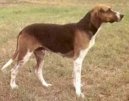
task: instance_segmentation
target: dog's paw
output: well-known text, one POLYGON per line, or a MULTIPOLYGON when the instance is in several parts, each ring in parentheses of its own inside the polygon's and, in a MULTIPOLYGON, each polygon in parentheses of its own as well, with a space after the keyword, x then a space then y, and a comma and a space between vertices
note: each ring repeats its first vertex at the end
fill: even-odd
POLYGON ((80 95, 80 97, 85 98, 85 96, 82 92, 80 95))
POLYGON ((16 84, 10 84, 11 88, 14 89, 18 89, 18 85, 16 84))
POLYGON ((52 86, 52 84, 47 84, 47 88, 48 87, 52 86))
POLYGON ((48 87, 52 86, 52 84, 44 83, 43 86, 48 87))
POLYGON ((85 95, 82 93, 76 93, 77 95, 77 97, 85 98, 85 95))

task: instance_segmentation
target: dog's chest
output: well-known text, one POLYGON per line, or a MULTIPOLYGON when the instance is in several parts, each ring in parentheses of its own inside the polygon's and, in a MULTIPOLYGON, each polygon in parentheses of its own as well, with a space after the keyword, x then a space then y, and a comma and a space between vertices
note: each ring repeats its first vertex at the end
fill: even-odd
POLYGON ((89 49, 94 46, 96 37, 96 35, 94 35, 91 39, 89 43, 88 49, 89 47, 89 49))
POLYGON ((94 46, 96 38, 97 35, 100 30, 100 27, 94 36, 93 35, 90 41, 89 40, 89 44, 87 48, 86 49, 87 51, 92 47, 94 46))

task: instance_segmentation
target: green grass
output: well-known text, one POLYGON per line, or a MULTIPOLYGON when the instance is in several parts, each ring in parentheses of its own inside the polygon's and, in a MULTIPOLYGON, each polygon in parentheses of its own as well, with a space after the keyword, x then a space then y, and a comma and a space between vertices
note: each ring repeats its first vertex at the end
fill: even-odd
MULTIPOLYGON (((128 27, 129 23, 129 1, 125 0, 105 0, 107 1, 101 0, 73 0, 75 1, 69 0, 52 0, 54 1, 46 0, 25 0, 17 2, 15 0, 9 2, 5 0, 6 4, 0 4, 0 64, 1 68, 5 62, 9 59, 14 52, 16 47, 16 38, 18 34, 22 28, 29 24, 42 22, 47 23, 54 23, 61 24, 75 22, 79 21, 86 13, 89 10, 96 4, 100 3, 104 3, 112 6, 116 10, 120 11, 125 14, 124 18, 121 22, 112 24, 104 24, 102 28, 97 37, 95 46, 90 50, 84 61, 82 73, 83 91, 86 97, 84 101, 129 101, 129 31, 128 27)), ((51 53, 47 53, 45 59, 44 73, 45 79, 49 82, 53 84, 53 86, 49 88, 44 88, 39 81, 35 76, 33 67, 35 64, 35 60, 33 56, 29 62, 22 68, 17 78, 17 82, 19 86, 19 90, 11 90, 9 85, 10 75, 10 70, 15 64, 11 65, 6 74, 0 73, 0 101, 83 101, 82 99, 78 99, 75 95, 75 92, 72 83, 72 71, 73 69, 71 60, 67 58, 63 58, 59 55, 51 53)))

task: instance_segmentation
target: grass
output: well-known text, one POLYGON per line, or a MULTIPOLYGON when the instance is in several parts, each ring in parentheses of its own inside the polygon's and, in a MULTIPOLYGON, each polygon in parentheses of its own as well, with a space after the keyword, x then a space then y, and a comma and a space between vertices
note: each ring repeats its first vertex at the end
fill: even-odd
POLYGON ((75 92, 72 83, 72 62, 69 58, 64 58, 59 55, 51 53, 47 53, 45 59, 44 73, 45 79, 49 82, 53 84, 53 86, 49 88, 44 88, 39 81, 35 76, 33 67, 35 64, 35 60, 33 56, 29 62, 22 68, 17 78, 17 82, 19 86, 19 90, 11 90, 9 85, 10 75, 10 70, 14 65, 10 66, 6 74, 0 73, 0 101, 128 101, 129 99, 129 38, 129 32, 128 28, 129 22, 129 1, 125 0, 105 0, 107 1, 101 0, 73 0, 75 1, 69 0, 52 0, 54 1, 46 0, 29 0, 15 1, 17 0, 9 1, 5 0, 4 3, 0 4, 0 65, 1 68, 5 62, 10 58, 15 49, 16 45, 16 38, 21 29, 27 25, 33 23, 43 22, 48 23, 56 23, 61 24, 79 21, 86 13, 89 10, 95 5, 93 4, 104 3, 110 5, 115 9, 125 14, 125 18, 121 22, 112 24, 104 24, 102 28, 97 37, 95 46, 91 49, 84 61, 82 75, 83 85, 83 91, 86 97, 85 99, 79 99, 75 96, 75 92))

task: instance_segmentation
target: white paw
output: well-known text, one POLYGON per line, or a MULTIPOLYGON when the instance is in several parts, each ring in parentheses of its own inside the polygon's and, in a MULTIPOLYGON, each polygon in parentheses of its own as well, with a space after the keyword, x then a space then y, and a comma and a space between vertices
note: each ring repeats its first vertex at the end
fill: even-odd
POLYGON ((52 84, 47 84, 47 88, 48 87, 52 86, 52 84))
POLYGON ((10 84, 11 88, 14 89, 18 89, 18 85, 16 84, 10 84))
POLYGON ((43 85, 43 86, 48 87, 52 86, 52 84, 48 84, 46 83, 44 84, 43 85))
POLYGON ((76 92, 78 98, 79 97, 85 98, 85 95, 84 94, 80 92, 76 92))
POLYGON ((80 97, 85 98, 85 96, 82 92, 80 95, 80 97))

